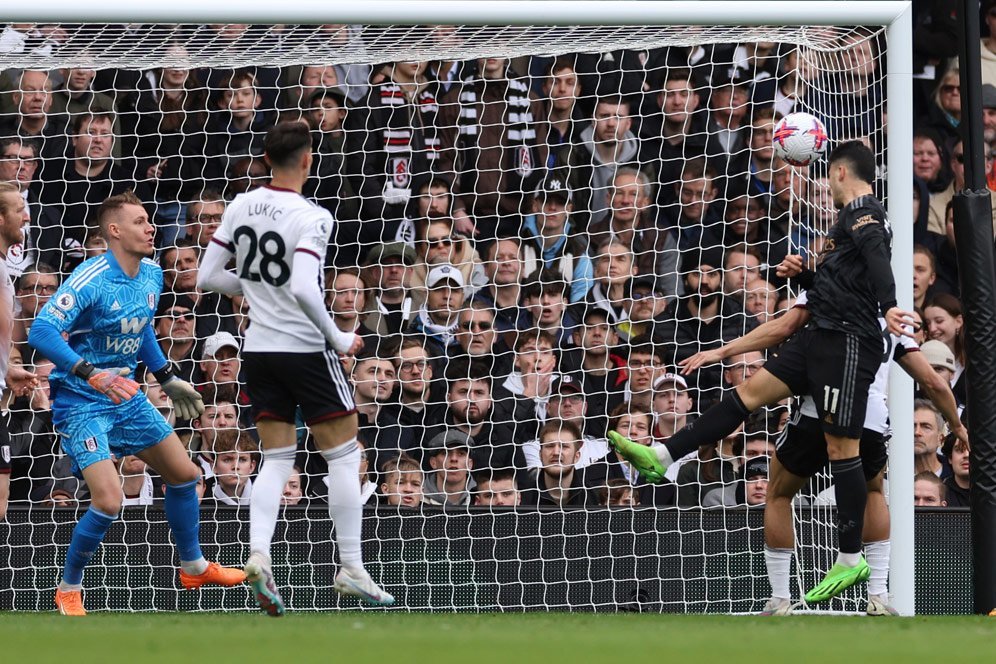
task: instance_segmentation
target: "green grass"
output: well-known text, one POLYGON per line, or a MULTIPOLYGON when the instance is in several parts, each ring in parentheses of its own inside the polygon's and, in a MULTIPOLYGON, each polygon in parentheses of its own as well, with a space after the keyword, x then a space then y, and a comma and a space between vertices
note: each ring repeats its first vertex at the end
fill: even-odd
POLYGON ((4 662, 180 662, 223 662, 292 664, 322 662, 387 664, 420 662, 474 664, 489 662, 520 664, 524 662, 567 663, 695 662, 832 662, 843 664, 956 660, 993 662, 996 619, 979 617, 887 618, 804 616, 784 618, 610 614, 527 614, 503 615, 368 613, 296 614, 275 620, 258 614, 120 614, 94 613, 83 619, 69 619, 54 614, 0 613, 0 639, 4 662))

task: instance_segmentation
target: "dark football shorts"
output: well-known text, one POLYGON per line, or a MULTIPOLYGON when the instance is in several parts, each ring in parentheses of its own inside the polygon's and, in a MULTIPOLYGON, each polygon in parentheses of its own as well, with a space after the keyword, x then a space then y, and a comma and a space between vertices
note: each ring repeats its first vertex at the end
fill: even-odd
MULTIPOLYGON (((776 457, 784 468, 794 475, 804 478, 811 477, 826 467, 829 461, 825 436, 818 420, 803 415, 797 412, 776 441, 776 457)), ((869 481, 878 475, 886 465, 888 458, 888 439, 886 435, 864 428, 860 438, 860 453, 865 479, 869 481)))
POLYGON ((9 413, 0 412, 0 475, 11 473, 11 457, 10 438, 8 425, 9 413))
POLYGON ((254 420, 270 419, 291 423, 295 422, 296 409, 300 407, 306 423, 311 424, 355 413, 352 388, 335 353, 329 350, 324 352, 301 353, 279 352, 243 352, 243 365, 246 375, 247 388, 251 401, 254 420))
POLYGON ((765 365, 765 369, 788 386, 795 395, 810 395, 815 402, 823 432, 833 435, 856 439, 861 439, 867 406, 869 389, 883 360, 885 349, 883 338, 863 337, 834 330, 821 329, 810 325, 796 333, 765 365))

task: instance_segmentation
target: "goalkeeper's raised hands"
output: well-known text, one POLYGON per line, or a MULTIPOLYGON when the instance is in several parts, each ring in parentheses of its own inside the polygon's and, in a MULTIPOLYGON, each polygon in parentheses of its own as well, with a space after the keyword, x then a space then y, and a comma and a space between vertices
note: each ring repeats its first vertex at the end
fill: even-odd
POLYGON ((160 385, 170 399, 178 419, 187 420, 193 419, 203 414, 205 409, 202 396, 187 382, 173 375, 160 385))

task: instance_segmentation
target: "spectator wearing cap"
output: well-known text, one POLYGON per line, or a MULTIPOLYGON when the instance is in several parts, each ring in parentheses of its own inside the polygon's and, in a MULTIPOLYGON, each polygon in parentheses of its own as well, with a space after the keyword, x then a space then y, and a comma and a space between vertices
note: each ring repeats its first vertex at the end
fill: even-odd
POLYGON ((471 449, 474 442, 466 432, 454 430, 438 433, 425 444, 425 460, 430 470, 427 474, 423 488, 423 494, 429 500, 441 505, 470 505, 476 484, 471 474, 475 466, 471 453, 471 449))
POLYGON ((626 284, 626 319, 617 325, 620 336, 624 341, 631 338, 645 335, 656 336, 657 328, 663 325, 666 319, 669 302, 663 282, 660 278, 650 275, 642 275, 631 278, 626 284))
POLYGON ((415 249, 417 258, 412 275, 412 288, 419 289, 427 285, 428 274, 435 266, 442 265, 454 266, 461 272, 466 295, 471 296, 488 282, 480 257, 468 238, 455 234, 455 221, 451 216, 422 218, 415 223, 415 249))
POLYGON ((521 289, 526 276, 535 272, 539 265, 537 259, 526 263, 524 256, 526 249, 521 238, 512 236, 498 239, 486 246, 484 268, 487 280, 486 284, 474 294, 474 299, 487 303, 494 309, 496 316, 495 321, 497 330, 503 333, 527 328, 529 324, 526 311, 520 306, 521 298, 521 289), (529 264, 535 266, 530 270, 529 264))
MULTIPOLYGON (((343 124, 347 115, 345 93, 337 86, 312 88, 310 94, 300 102, 307 107, 302 117, 311 129, 313 159, 309 178, 301 194, 330 211, 337 222, 336 248, 347 237, 355 243, 359 230, 355 222, 359 217, 360 200, 348 175, 343 124), (352 236, 347 236, 341 231, 350 231, 352 236)), ((345 265, 346 261, 336 260, 336 265, 345 265)))
POLYGON ((530 276, 527 283, 521 290, 522 306, 529 314, 529 330, 539 329, 548 332, 555 340, 555 346, 559 348, 567 343, 576 324, 575 316, 568 307, 567 294, 567 284, 561 280, 561 275, 553 270, 546 269, 530 276))
POLYGON ((359 429, 370 443, 369 453, 376 468, 385 460, 413 447, 415 441, 411 430, 402 428, 399 422, 401 410, 396 393, 398 378, 395 363, 390 359, 371 353, 365 353, 357 357, 350 375, 350 380, 354 388, 354 399, 359 419, 359 429))
POLYGON ((447 368, 446 413, 433 428, 425 432, 425 439, 430 440, 442 432, 455 430, 470 436, 475 467, 479 469, 494 468, 524 468, 525 464, 518 441, 522 439, 517 437, 516 422, 527 422, 531 425, 536 416, 530 408, 521 412, 516 410, 518 403, 506 389, 494 383, 487 364, 478 361, 452 360, 447 368))
POLYGON ((766 456, 757 456, 747 460, 740 472, 735 483, 712 489, 703 497, 702 507, 729 507, 741 505, 754 506, 763 505, 766 501, 769 462, 766 456))
POLYGON ((194 355, 195 341, 195 329, 194 303, 188 296, 167 293, 160 297, 157 310, 154 329, 161 349, 171 363, 178 376, 188 382, 192 382, 197 368, 197 362, 194 355))
POLYGON ((400 333, 411 323, 418 309, 418 303, 413 296, 411 288, 412 269, 416 261, 415 251, 408 245, 402 242, 379 243, 370 249, 362 270, 363 280, 367 288, 363 313, 365 325, 380 336, 388 336, 400 333))
POLYGON ((496 314, 485 301, 474 299, 460 311, 456 335, 457 341, 465 356, 490 364, 492 376, 497 380, 504 380, 513 369, 514 355, 502 336, 496 330, 496 314))
POLYGON ((654 384, 652 411, 654 419, 652 433, 655 440, 663 441, 672 436, 688 423, 688 415, 695 403, 689 394, 688 386, 685 380, 679 373, 666 373, 659 376, 654 384))
POLYGON ((406 334, 414 333, 426 336, 434 345, 433 357, 442 357, 459 348, 456 337, 459 312, 463 308, 465 283, 462 273, 452 265, 442 264, 432 268, 426 277, 425 300, 407 329, 406 334))
POLYGON ((522 496, 519 490, 515 471, 507 470, 491 470, 479 471, 473 475, 476 486, 473 496, 473 505, 480 507, 516 507, 520 505, 522 496))
POLYGON ((558 281, 565 282, 570 285, 569 298, 571 302, 582 300, 593 284, 593 268, 587 252, 587 247, 572 219, 573 205, 571 192, 568 188, 567 179, 561 174, 549 173, 535 193, 531 205, 531 213, 524 218, 523 228, 528 238, 524 243, 534 254, 544 269, 558 274, 558 281))
POLYGON ((238 390, 241 369, 240 346, 238 340, 228 332, 219 332, 205 339, 201 345, 200 360, 198 366, 201 380, 197 382, 218 387, 226 386, 238 390))
MULTIPOLYGON (((576 426, 582 433, 582 442, 579 459, 575 465, 576 468, 585 468, 604 458, 610 450, 603 431, 597 432, 597 436, 584 433, 590 424, 587 415, 587 392, 581 375, 561 374, 554 379, 547 408, 547 419, 569 422, 576 426)), ((540 454, 540 443, 539 438, 523 443, 523 451, 528 469, 533 469, 541 467, 540 454)))
POLYGON ((367 291, 365 283, 359 270, 354 267, 347 267, 327 270, 325 274, 325 300, 326 306, 337 328, 343 332, 352 332, 366 339, 374 339, 379 335, 364 324, 363 313, 366 308, 367 291))
POLYGON ((677 277, 677 238, 658 227, 653 205, 655 194, 650 177, 643 171, 630 167, 621 167, 613 176, 609 200, 609 214, 599 221, 592 223, 589 229, 589 243, 595 247, 608 239, 617 239, 630 248, 634 255, 638 273, 645 275, 658 275, 667 280, 664 286, 665 297, 675 297, 679 291, 679 283, 677 277))
POLYGON ((935 371, 950 384, 954 379, 957 369, 954 353, 951 350, 944 342, 934 339, 927 341, 920 346, 920 350, 935 371))
POLYGON ((556 167, 568 173, 567 185, 573 193, 576 200, 575 206, 578 216, 578 229, 589 230, 592 224, 603 220, 610 212, 610 199, 614 175, 620 167, 629 167, 645 171, 652 180, 657 176, 648 154, 644 154, 641 144, 632 130, 631 103, 621 95, 598 95, 590 125, 580 132, 580 143, 562 147, 557 154, 556 167))
POLYGON ((609 239, 603 241, 596 249, 594 258, 595 270, 595 283, 585 299, 586 304, 602 308, 608 313, 611 322, 614 326, 626 319, 626 286, 631 278, 637 274, 634 255, 628 246, 616 239, 609 239))
MULTIPOLYGON (((668 345, 664 361, 675 367, 683 360, 702 350, 716 348, 737 338, 756 327, 756 320, 746 315, 738 303, 722 294, 722 276, 723 254, 718 248, 686 252, 682 255, 681 268, 685 286, 685 295, 679 299, 673 315, 660 326, 660 336, 668 345)), ((702 410, 713 400, 719 398, 722 385, 721 370, 717 367, 703 367, 691 376, 690 385, 698 390, 697 400, 702 410)))
POLYGON ((580 469, 576 466, 580 460, 583 438, 580 429, 573 423, 552 419, 546 422, 539 433, 539 453, 540 465, 533 476, 523 498, 524 503, 541 507, 582 507, 595 498, 588 490, 588 480, 586 469, 580 469))

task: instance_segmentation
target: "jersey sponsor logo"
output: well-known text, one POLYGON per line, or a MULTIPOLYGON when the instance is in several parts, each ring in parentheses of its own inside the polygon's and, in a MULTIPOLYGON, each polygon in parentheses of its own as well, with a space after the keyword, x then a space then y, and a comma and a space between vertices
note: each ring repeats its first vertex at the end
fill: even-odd
POLYGON ((106 346, 105 350, 120 354, 130 355, 138 352, 141 345, 142 337, 125 338, 105 336, 106 346))
POLYGON ((71 310, 75 305, 75 297, 70 293, 64 291, 55 301, 56 306, 65 311, 71 310))
POLYGON ((50 306, 46 308, 47 314, 63 322, 67 321, 67 316, 56 308, 50 306))
POLYGON ((857 230, 863 227, 873 224, 878 224, 882 222, 871 215, 864 215, 861 217, 859 217, 852 227, 852 232, 857 230))
POLYGON ((270 203, 255 203, 247 206, 247 213, 249 217, 260 216, 267 217, 275 221, 285 214, 285 210, 282 208, 276 207, 270 203))
POLYGON ((97 441, 95 437, 90 437, 84 441, 84 445, 87 451, 92 452, 97 452, 97 441))
POLYGON ((148 321, 147 317, 135 317, 131 318, 123 318, 120 322, 122 334, 136 334, 140 333, 148 321))

